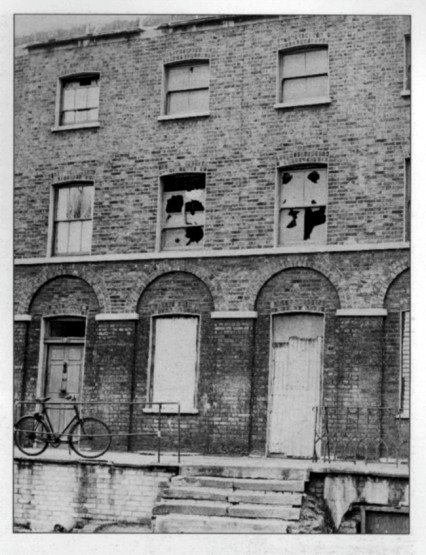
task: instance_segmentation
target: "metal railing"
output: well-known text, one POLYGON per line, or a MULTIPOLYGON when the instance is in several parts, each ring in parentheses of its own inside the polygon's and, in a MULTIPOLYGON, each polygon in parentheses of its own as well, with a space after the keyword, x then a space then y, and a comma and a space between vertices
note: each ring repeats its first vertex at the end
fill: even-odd
MULTIPOLYGON (((54 428, 55 434, 60 434, 65 427, 66 415, 70 411, 74 412, 74 406, 77 406, 81 417, 94 417, 105 422, 111 431, 112 441, 110 450, 129 451, 142 451, 134 448, 132 438, 153 438, 156 447, 157 461, 161 463, 161 456, 164 443, 163 439, 167 436, 167 445, 173 445, 179 464, 181 459, 181 415, 180 404, 176 402, 118 402, 96 401, 47 401, 45 405, 52 423, 62 422, 54 428), (165 427, 164 422, 166 418, 170 425, 170 419, 175 419, 174 425, 165 427), (173 411, 168 410, 171 406, 175 407, 173 411)), ((26 415, 30 415, 40 411, 41 403, 36 399, 23 401, 14 401, 14 422, 26 415)), ((63 436, 66 441, 67 431, 63 436)), ((72 413, 68 419, 72 419, 72 413)))
POLYGON ((314 407, 315 415, 315 431, 313 451, 313 462, 322 459, 325 463, 338 460, 371 462, 392 462, 397 464, 408 461, 409 443, 407 435, 401 428, 401 414, 388 407, 366 407, 322 406, 314 407))

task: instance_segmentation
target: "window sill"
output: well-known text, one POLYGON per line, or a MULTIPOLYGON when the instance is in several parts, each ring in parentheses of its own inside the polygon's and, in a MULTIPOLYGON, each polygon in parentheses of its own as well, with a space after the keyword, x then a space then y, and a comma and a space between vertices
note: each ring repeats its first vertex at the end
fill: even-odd
POLYGON ((411 95, 411 90, 409 89, 405 89, 401 91, 400 95, 403 97, 410 97, 411 95))
MULTIPOLYGON (((168 414, 178 414, 178 409, 175 407, 163 407, 161 411, 161 415, 168 414)), ((195 409, 181 409, 180 414, 182 415, 187 414, 194 415, 199 414, 199 410, 194 408, 195 409)), ((154 415, 159 413, 158 406, 156 407, 149 408, 145 408, 141 411, 145 414, 154 414, 154 415)))
POLYGON ((158 117, 158 121, 164 121, 180 119, 185 119, 203 117, 208 117, 210 116, 210 112, 200 112, 198 113, 177 114, 169 115, 163 115, 158 117))
POLYGON ((405 411, 400 414, 401 415, 396 416, 396 418, 399 418, 403 420, 407 420, 410 419, 410 415, 408 411, 405 411))
POLYGON ((301 99, 296 101, 290 102, 278 103, 274 104, 274 109, 282 109, 307 106, 316 105, 330 104, 332 100, 328 97, 320 97, 316 98, 306 99, 301 99))
POLYGON ((55 126, 51 128, 52 133, 53 132, 57 132, 74 130, 90 128, 99 128, 100 126, 99 122, 91 122, 89 123, 83 123, 79 124, 67 125, 55 126))

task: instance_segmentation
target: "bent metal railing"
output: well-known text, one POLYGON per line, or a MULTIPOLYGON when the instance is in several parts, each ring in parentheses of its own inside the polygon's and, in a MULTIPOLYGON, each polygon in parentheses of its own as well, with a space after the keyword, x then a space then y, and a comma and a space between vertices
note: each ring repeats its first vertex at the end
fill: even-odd
POLYGON ((313 452, 313 461, 322 460, 326 462, 341 460, 351 460, 354 464, 358 461, 369 462, 392 462, 397 464, 408 461, 409 442, 407 431, 402 430, 402 423, 401 414, 388 407, 367 407, 322 406, 312 408, 315 412, 315 430, 313 452))
MULTIPOLYGON (((110 450, 133 451, 132 444, 133 438, 138 439, 147 438, 154 439, 157 455, 157 461, 161 463, 161 457, 163 446, 162 440, 168 431, 168 445, 173 441, 178 463, 181 459, 181 413, 180 404, 176 402, 119 402, 97 401, 47 401, 45 405, 53 425, 56 415, 61 414, 62 421, 69 412, 71 420, 74 413, 74 406, 77 406, 81 417, 95 417, 106 423, 111 430, 112 442, 110 450), (175 419, 174 425, 170 426, 171 418, 175 419), (168 426, 164 426, 164 420, 168 422, 168 426)), ((38 413, 41 405, 38 399, 22 401, 15 401, 14 420, 15 424, 22 416, 38 413)), ((66 425, 61 424, 58 429, 54 428, 54 432, 60 434, 66 425)), ((67 432, 62 439, 66 440, 67 432)))

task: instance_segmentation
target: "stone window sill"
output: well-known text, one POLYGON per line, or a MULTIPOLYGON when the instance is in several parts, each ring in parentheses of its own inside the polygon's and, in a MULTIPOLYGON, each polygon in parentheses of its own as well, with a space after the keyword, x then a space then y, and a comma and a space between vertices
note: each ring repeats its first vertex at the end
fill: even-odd
POLYGON ((328 97, 317 97, 319 98, 306 99, 302 99, 295 101, 290 102, 278 103, 274 104, 274 109, 284 109, 288 108, 308 106, 315 105, 322 105, 331 103, 331 99, 328 97))
POLYGON ((405 89, 403 90, 402 90, 400 94, 401 94, 402 97, 410 97, 411 95, 411 90, 409 89, 405 89))
POLYGON ((185 119, 203 117, 208 117, 210 116, 210 112, 198 112, 200 113, 179 114, 167 115, 163 115, 158 117, 158 121, 164 121, 181 119, 185 119))
POLYGON ((100 126, 99 122, 92 122, 88 123, 83 123, 79 124, 67 125, 55 126, 51 128, 52 133, 53 132, 58 132, 76 130, 80 129, 93 128, 99 128, 100 126))
MULTIPOLYGON (((167 407, 167 406, 162 408, 161 413, 162 415, 167 414, 178 414, 178 409, 175 407, 167 407)), ((195 415, 199 414, 199 410, 194 408, 192 409, 181 409, 180 414, 182 415, 186 414, 195 415)), ((145 408, 141 411, 145 414, 154 414, 154 415, 159 413, 158 406, 157 407, 145 408)))
MULTIPOLYGON (((410 415, 408 411, 405 411, 400 414, 399 418, 403 420, 408 420, 410 417, 410 415)), ((398 418, 398 417, 399 416, 395 417, 398 418)))

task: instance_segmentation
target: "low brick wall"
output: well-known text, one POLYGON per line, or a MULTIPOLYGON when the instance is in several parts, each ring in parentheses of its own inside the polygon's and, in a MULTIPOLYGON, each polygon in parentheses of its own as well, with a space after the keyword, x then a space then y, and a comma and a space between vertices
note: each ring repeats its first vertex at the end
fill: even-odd
POLYGON ((16 525, 28 527, 32 531, 52 531, 55 524, 69 517, 84 523, 92 521, 105 521, 138 522, 151 518, 153 504, 160 491, 177 472, 173 468, 165 469, 153 466, 147 467, 134 467, 126 465, 116 465, 75 461, 69 463, 15 459, 15 482, 14 521, 16 525))

